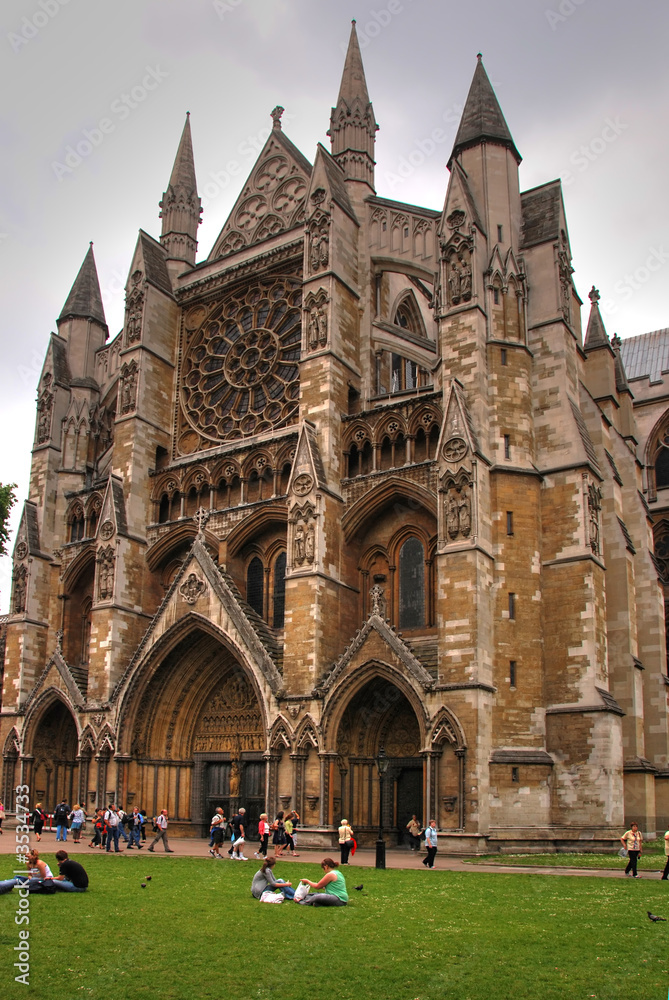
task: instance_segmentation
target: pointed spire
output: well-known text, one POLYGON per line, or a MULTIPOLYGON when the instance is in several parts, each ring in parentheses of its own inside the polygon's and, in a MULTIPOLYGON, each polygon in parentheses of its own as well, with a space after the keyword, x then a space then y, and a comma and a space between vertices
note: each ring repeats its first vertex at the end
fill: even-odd
POLYGON ((68 296, 57 322, 59 323, 72 318, 81 318, 94 320, 107 330, 107 326, 93 250, 93 243, 91 242, 78 274, 68 296))
POLYGON ((196 236, 201 214, 201 201, 198 196, 190 124, 190 113, 187 111, 185 123, 168 186, 160 203, 162 224, 161 243, 166 249, 170 258, 185 261, 194 266, 197 244, 196 236))
POLYGON ((504 146, 510 150, 519 164, 522 158, 518 152, 482 62, 482 56, 480 52, 477 56, 477 64, 456 137, 451 157, 452 161, 463 149, 480 144, 485 141, 504 146))
POLYGON ((616 333, 611 341, 611 345, 614 353, 614 367, 616 386, 617 392, 627 392, 631 394, 631 390, 628 381, 621 353, 622 340, 616 333))
POLYGON ((589 294, 589 298, 591 303, 591 309, 584 344, 584 349, 588 350, 596 347, 609 346, 609 340, 602 319, 598 304, 600 297, 598 290, 593 286, 589 294))
POLYGON ((332 155, 342 168, 348 180, 362 181, 374 188, 374 156, 375 134, 378 129, 368 92, 354 19, 336 107, 332 109, 330 127, 327 134, 331 137, 332 155))

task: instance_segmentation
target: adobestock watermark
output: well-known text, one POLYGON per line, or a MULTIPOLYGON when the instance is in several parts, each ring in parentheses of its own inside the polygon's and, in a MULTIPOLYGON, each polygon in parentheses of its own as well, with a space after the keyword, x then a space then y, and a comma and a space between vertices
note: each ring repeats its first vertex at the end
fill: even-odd
POLYGON ((231 13, 242 4, 245 0, 212 0, 212 5, 218 16, 222 20, 224 19, 227 13, 231 13))
POLYGON ((575 13, 577 9, 585 4, 587 0, 561 0, 556 9, 546 9, 545 14, 552 31, 556 31, 559 25, 566 21, 575 13))
POLYGON ((140 81, 110 103, 110 112, 114 117, 101 117, 95 127, 82 129, 81 138, 74 143, 66 146, 60 160, 53 160, 50 167, 60 183, 67 176, 71 175, 104 141, 107 136, 115 131, 118 123, 126 120, 169 75, 158 66, 154 67, 147 66, 140 81))
POLYGON ((20 26, 17 31, 7 33, 7 38, 10 46, 15 53, 19 52, 45 28, 50 22, 70 0, 39 0, 36 10, 31 15, 23 17, 20 26))
MULTIPOLYGON (((629 125, 616 116, 615 118, 607 117, 599 134, 595 136, 586 144, 582 145, 570 155, 569 162, 578 173, 583 173, 607 151, 611 144, 617 140, 622 133, 628 129, 629 125)), ((562 182, 565 187, 571 184, 576 180, 576 173, 569 168, 561 173, 562 182)))
MULTIPOLYGON (((13 978, 24 985, 29 985, 30 965, 29 939, 30 907, 30 899, 27 883, 18 885, 18 903, 14 919, 15 924, 21 928, 18 933, 18 944, 13 947, 17 960, 13 964, 19 973, 13 978)), ((29 851, 29 786, 21 784, 15 787, 16 799, 16 817, 15 846, 16 866, 14 876, 26 877, 26 856, 29 851)))
MULTIPOLYGON (((206 182, 201 186, 202 207, 205 208, 227 188, 233 180, 239 176, 254 163, 272 131, 272 127, 264 127, 256 135, 246 137, 238 146, 236 151, 244 160, 230 159, 222 170, 210 172, 206 182)), ((281 124, 287 124, 294 120, 296 116, 284 112, 281 124)))
POLYGON ((630 272, 625 273, 623 277, 614 283, 613 290, 615 298, 600 301, 601 310, 607 315, 615 315, 620 304, 627 302, 649 282, 657 272, 661 270, 669 261, 669 252, 661 246, 650 248, 644 262, 630 272))

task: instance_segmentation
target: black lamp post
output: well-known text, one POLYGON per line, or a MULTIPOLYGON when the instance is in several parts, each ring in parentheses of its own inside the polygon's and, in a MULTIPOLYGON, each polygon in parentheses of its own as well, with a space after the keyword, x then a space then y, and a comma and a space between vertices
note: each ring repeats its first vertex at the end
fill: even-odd
POLYGON ((385 869, 386 865, 386 846, 383 834, 383 787, 385 774, 388 766, 388 760, 384 748, 380 746, 376 760, 376 763, 379 775, 379 834, 376 843, 376 863, 375 867, 378 869, 385 869))

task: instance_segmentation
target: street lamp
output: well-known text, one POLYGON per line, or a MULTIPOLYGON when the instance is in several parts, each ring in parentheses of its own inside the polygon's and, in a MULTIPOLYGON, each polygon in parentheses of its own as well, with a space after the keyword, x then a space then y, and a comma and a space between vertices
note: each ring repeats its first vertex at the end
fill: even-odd
POLYGON ((386 865, 386 845, 383 836, 383 789, 384 777, 388 767, 388 761, 384 748, 380 746, 376 760, 376 764, 379 775, 379 834, 376 843, 376 869, 385 869, 386 865))

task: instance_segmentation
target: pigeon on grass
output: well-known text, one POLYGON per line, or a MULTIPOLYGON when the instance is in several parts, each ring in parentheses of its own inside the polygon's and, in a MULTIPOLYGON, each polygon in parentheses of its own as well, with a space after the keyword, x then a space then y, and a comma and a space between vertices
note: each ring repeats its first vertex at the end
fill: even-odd
POLYGON ((652 922, 657 922, 662 921, 666 922, 667 918, 664 918, 660 916, 655 915, 649 911, 647 911, 648 917, 652 922))

